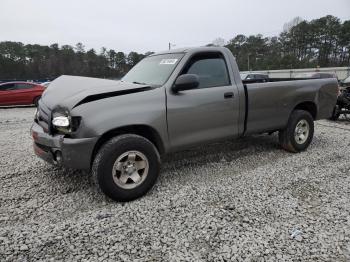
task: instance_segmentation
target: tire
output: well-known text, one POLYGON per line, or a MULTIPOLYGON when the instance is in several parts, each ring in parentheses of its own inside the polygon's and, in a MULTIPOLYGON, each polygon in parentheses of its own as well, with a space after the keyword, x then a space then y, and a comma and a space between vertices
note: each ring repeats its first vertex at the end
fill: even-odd
POLYGON ((33 101, 33 104, 36 106, 34 107, 38 107, 38 104, 41 97, 39 96, 40 97, 35 97, 33 101))
POLYGON ((297 153, 306 150, 310 144, 313 138, 314 132, 314 122, 313 118, 309 112, 302 110, 296 110, 291 113, 287 126, 284 130, 279 131, 279 142, 282 148, 290 152, 297 153))
POLYGON ((334 108, 331 116, 330 119, 331 120, 335 121, 339 119, 340 115, 340 110, 341 110, 337 104, 334 108))
POLYGON ((98 189, 113 200, 122 202, 131 201, 141 197, 147 193, 153 186, 158 178, 160 167, 160 156, 155 146, 150 141, 143 137, 132 134, 125 134, 113 138, 105 143, 98 152, 93 162, 92 169, 92 177, 94 182, 98 189))

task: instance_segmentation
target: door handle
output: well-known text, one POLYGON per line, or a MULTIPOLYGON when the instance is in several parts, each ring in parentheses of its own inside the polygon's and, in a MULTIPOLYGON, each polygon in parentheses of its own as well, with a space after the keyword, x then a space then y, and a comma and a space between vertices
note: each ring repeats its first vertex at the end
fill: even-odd
POLYGON ((226 92, 225 94, 224 92, 224 97, 225 99, 232 98, 234 97, 234 93, 232 92, 226 92))

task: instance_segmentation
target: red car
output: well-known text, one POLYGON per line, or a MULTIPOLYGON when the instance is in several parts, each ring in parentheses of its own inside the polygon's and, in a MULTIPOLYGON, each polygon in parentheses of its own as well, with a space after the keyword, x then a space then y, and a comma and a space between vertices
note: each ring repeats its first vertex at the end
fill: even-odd
POLYGON ((45 87, 35 83, 23 82, 10 82, 6 83, 0 83, 0 106, 11 105, 31 105, 33 104, 37 106, 39 100, 42 94, 45 89, 45 87))

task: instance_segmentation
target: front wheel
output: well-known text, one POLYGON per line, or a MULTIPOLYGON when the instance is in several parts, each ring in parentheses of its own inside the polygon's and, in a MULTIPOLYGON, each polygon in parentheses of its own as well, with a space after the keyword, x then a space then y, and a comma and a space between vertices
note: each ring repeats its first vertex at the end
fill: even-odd
POLYGON ((291 115, 288 122, 287 127, 279 132, 279 141, 282 148, 290 152, 297 153, 306 150, 310 144, 313 138, 314 130, 314 123, 313 118, 309 112, 302 110, 294 110, 291 115))
POLYGON ((93 180, 100 190, 113 200, 120 201, 130 201, 138 198, 146 194, 152 187, 155 183, 159 174, 160 164, 160 156, 155 146, 150 141, 143 137, 131 134, 116 136, 104 144, 98 152, 93 162, 92 171, 93 180))

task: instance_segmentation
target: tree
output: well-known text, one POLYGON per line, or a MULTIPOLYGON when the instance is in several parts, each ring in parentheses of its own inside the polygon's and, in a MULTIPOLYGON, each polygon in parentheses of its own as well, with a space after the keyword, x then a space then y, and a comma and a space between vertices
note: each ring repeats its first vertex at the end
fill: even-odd
MULTIPOLYGON (((251 70, 268 70, 288 68, 304 68, 321 66, 325 67, 336 66, 350 66, 350 20, 343 21, 331 15, 310 21, 303 20, 299 17, 295 18, 290 22, 285 24, 283 32, 277 36, 267 37, 260 35, 236 35, 225 44, 236 58, 240 71, 248 70, 248 63, 251 70)), ((49 46, 33 44, 25 45, 19 42, 4 41, 0 43, 0 79, 23 79, 54 78, 63 74, 113 78, 120 78, 142 59, 153 52, 142 54, 135 52, 126 53, 103 47, 98 54, 93 48, 87 51, 82 43, 78 43, 74 46, 53 44, 49 46)), ((210 45, 222 45, 226 40, 217 37, 210 45)))
POLYGON ((74 47, 67 45, 62 45, 61 47, 57 44, 53 44, 49 46, 33 45, 25 45, 20 42, 0 42, 0 79, 25 79, 54 78, 63 74, 99 77, 104 77, 119 78, 124 75, 135 64, 146 55, 131 52, 128 57, 122 52, 117 52, 103 47, 98 55, 94 49, 86 51, 83 44, 79 43, 74 47))
POLYGON ((141 54, 139 54, 135 52, 130 52, 127 57, 127 63, 130 67, 130 68, 136 65, 139 61, 143 59, 145 57, 141 54))
POLYGON ((297 17, 285 25, 284 30, 278 37, 264 38, 261 36, 249 36, 239 35, 230 40, 227 46, 235 56, 241 70, 247 70, 247 61, 249 56, 252 69, 260 70, 290 68, 301 68, 321 66, 323 67, 336 66, 349 66, 350 25, 350 21, 344 21, 342 24, 339 19, 333 16, 326 16, 309 22, 297 17), (261 54, 260 58, 257 54, 261 54))
POLYGON ((299 24, 304 21, 304 19, 298 16, 292 19, 292 20, 288 22, 283 25, 283 31, 285 32, 289 32, 290 30, 291 29, 299 24))
POLYGON ((79 43, 81 42, 77 43, 75 48, 78 54, 79 53, 85 53, 85 46, 81 43, 79 43))
POLYGON ((226 40, 220 37, 217 38, 212 41, 212 45, 215 46, 217 46, 221 47, 225 46, 226 42, 226 40))
POLYGON ((118 52, 116 55, 116 67, 118 71, 119 71, 121 75, 124 75, 128 70, 127 64, 126 57, 125 53, 121 52, 118 52))

